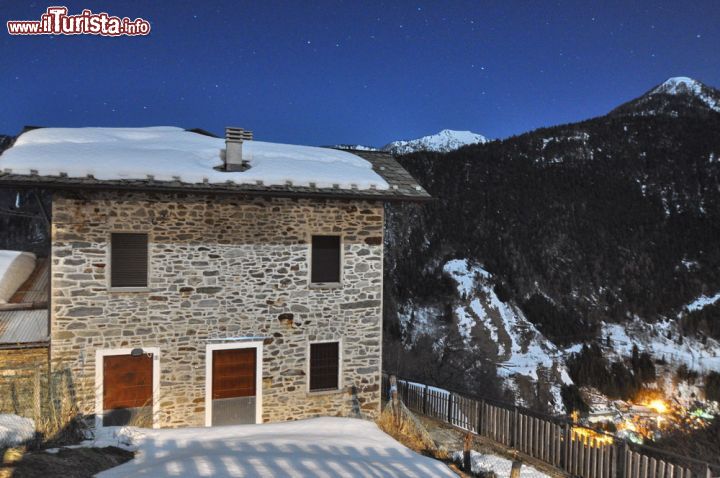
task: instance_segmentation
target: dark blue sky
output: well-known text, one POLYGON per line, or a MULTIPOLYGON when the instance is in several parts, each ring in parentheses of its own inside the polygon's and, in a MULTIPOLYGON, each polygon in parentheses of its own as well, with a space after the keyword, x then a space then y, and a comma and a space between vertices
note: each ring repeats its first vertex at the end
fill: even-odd
POLYGON ((14 134, 25 124, 52 126, 113 126, 170 125, 202 127, 221 134, 227 124, 253 129, 258 139, 309 144, 354 143, 381 145, 391 140, 416 137, 446 128, 471 130, 493 137, 504 137, 539 127, 579 120, 602 114, 672 76, 691 76, 713 86, 720 86, 720 1, 635 1, 561 2, 521 1, 316 2, 232 1, 17 2, 0 0, 1 33, 0 132, 14 134), (71 14, 86 8, 115 15, 149 19, 153 30, 148 37, 9 37, 4 26, 5 20, 38 19, 48 5, 68 5, 71 14))

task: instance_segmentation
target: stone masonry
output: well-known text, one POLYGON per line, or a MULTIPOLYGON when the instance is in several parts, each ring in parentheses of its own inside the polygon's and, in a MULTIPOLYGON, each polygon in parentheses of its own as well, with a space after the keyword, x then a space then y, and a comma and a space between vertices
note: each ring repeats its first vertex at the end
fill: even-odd
POLYGON ((262 385, 263 421, 280 421, 325 415, 377 417, 380 410, 383 254, 383 206, 381 202, 311 199, 258 198, 118 192, 95 192, 82 194, 56 193, 53 200, 52 269, 51 367, 55 370, 70 370, 81 414, 95 414, 95 356, 98 349, 159 347, 160 353, 160 427, 205 425, 206 345, 210 339, 264 336, 262 385), (111 232, 148 232, 150 275, 148 291, 118 292, 109 290, 109 244, 111 232), (342 388, 339 392, 308 393, 307 360, 309 341, 340 340, 342 349, 342 388), (334 288, 317 288, 309 284, 309 253, 312 234, 342 235, 342 285, 334 288))

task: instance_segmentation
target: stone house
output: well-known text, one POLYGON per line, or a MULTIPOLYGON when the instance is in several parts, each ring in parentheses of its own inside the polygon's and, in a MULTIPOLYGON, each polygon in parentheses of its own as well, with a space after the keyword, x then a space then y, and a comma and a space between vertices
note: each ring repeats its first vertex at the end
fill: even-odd
POLYGON ((41 188, 52 191, 50 271, 50 366, 54 371, 68 371, 79 413, 94 418, 99 426, 132 423, 162 427, 271 422, 325 415, 376 417, 380 410, 384 203, 388 201, 425 201, 430 197, 390 155, 381 152, 347 151, 253 141, 250 132, 228 128, 225 140, 177 128, 47 128, 27 131, 0 158, 0 184, 20 188, 41 188))

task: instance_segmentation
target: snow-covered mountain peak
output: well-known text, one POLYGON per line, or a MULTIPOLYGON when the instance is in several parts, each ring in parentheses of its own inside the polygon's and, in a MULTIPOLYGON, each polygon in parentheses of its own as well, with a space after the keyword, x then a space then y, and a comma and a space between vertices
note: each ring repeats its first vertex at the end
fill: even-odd
POLYGON ((717 91, 692 78, 680 76, 670 78, 649 92, 648 96, 659 94, 665 94, 679 96, 685 95, 697 97, 709 107, 715 111, 720 112, 720 96, 717 91))
POLYGON ((406 154, 418 151, 427 151, 446 152, 454 150, 466 145, 487 143, 489 139, 483 135, 469 131, 461 131, 444 129, 438 133, 411 140, 406 140, 394 141, 386 145, 383 150, 388 151, 394 154, 406 154))
POLYGON ((670 78, 652 90, 650 94, 656 94, 661 93, 677 95, 680 94, 691 94, 700 95, 703 84, 698 81, 688 77, 679 76, 670 78))

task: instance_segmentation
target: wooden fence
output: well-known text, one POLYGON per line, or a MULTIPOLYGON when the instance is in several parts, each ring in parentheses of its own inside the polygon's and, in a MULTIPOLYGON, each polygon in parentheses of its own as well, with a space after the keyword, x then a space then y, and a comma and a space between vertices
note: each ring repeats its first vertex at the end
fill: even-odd
MULTIPOLYGON (((572 475, 584 478, 711 478, 719 476, 719 469, 711 464, 638 445, 573 424, 567 417, 554 417, 537 413, 521 407, 480 398, 470 398, 465 395, 439 388, 398 378, 397 382, 398 396, 409 409, 416 413, 440 420, 455 427, 492 440, 572 475)), ((390 385, 388 375, 383 373, 383 394, 387 399, 390 385)))

